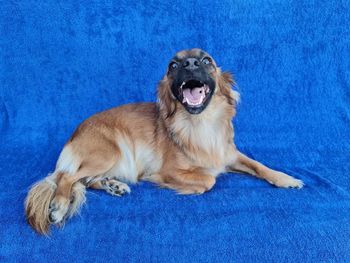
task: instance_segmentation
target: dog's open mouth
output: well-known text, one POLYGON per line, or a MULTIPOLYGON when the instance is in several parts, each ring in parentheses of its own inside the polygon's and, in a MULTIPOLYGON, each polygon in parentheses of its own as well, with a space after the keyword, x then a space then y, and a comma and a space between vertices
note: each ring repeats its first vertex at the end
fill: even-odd
POLYGON ((209 92, 210 94, 210 89, 208 85, 200 81, 192 79, 193 80, 184 81, 180 87, 180 91, 182 96, 182 103, 190 107, 198 107, 202 106, 208 97, 209 92))

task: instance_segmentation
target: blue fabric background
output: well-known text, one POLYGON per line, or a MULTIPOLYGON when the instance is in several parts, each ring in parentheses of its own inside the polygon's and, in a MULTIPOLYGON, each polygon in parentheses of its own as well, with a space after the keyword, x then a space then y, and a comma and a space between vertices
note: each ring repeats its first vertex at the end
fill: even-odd
POLYGON ((1 123, 0 154, 0 262, 75 262, 285 262, 350 262, 350 9, 350 1, 258 1, 254 0, 188 1, 40 1, 23 0, 19 1, 2 1, 0 5, 0 119, 1 123), (278 189, 252 177, 235 174, 226 174, 220 177, 214 189, 208 193, 200 196, 179 196, 168 190, 158 189, 147 182, 132 187, 132 193, 122 198, 113 197, 99 191, 89 191, 87 206, 61 230, 54 228, 50 238, 40 237, 27 225, 24 217, 23 202, 29 186, 52 170, 62 146, 80 122, 94 113, 119 105, 132 102, 154 101, 157 83, 165 72, 169 59, 180 49, 199 47, 208 51, 222 68, 234 72, 242 97, 235 122, 235 141, 239 148, 248 155, 274 168, 288 173, 305 181, 306 187, 301 190, 278 189))

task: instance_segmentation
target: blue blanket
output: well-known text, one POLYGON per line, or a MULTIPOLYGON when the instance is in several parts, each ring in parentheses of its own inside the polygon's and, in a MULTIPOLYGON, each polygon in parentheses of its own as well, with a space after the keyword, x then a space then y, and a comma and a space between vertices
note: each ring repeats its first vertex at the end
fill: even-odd
POLYGON ((250 0, 192 1, 43 1, 19 0, 1 2, 0 9, 0 255, 0 262, 251 262, 350 262, 350 1, 256 1, 250 0), (119 198, 97 191, 89 191, 81 214, 68 222, 63 229, 53 228, 50 238, 39 236, 25 222, 23 203, 29 186, 52 171, 61 148, 79 123, 92 114, 119 105, 133 102, 154 101, 157 83, 165 72, 169 60, 177 50, 199 47, 208 51, 222 68, 234 73, 242 99, 235 121, 235 142, 241 151, 273 168, 304 180, 306 187, 301 190, 278 189, 261 180, 246 175, 226 174, 221 176, 213 190, 201 196, 182 196, 147 183, 132 186, 132 194, 119 198))

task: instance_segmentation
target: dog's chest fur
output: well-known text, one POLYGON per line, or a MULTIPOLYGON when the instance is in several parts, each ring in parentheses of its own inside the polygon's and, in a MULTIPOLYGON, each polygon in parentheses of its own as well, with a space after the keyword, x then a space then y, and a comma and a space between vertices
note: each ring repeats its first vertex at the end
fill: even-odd
POLYGON ((227 116, 226 112, 223 105, 215 109, 208 108, 205 114, 195 115, 189 115, 184 110, 177 113, 171 125, 172 138, 185 154, 191 161, 191 165, 210 168, 220 172, 224 171, 225 165, 230 161, 227 159, 232 159, 233 147, 233 130, 231 120, 232 116, 227 116))

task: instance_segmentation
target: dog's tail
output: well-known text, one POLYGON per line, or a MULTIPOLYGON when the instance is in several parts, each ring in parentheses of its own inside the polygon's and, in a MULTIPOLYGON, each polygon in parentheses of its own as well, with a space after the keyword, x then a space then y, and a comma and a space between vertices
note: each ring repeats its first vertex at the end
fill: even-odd
MULTIPOLYGON (((49 209, 50 203, 54 196, 57 186, 56 182, 57 180, 57 175, 60 174, 56 172, 51 174, 42 180, 35 183, 31 188, 26 198, 25 203, 25 207, 26 215, 28 222, 38 233, 47 235, 49 228, 50 223, 49 216, 49 209)), ((70 217, 79 211, 79 209, 85 201, 85 187, 82 183, 78 182, 73 185, 72 190, 72 203, 71 203, 68 211, 67 216, 70 217)))

